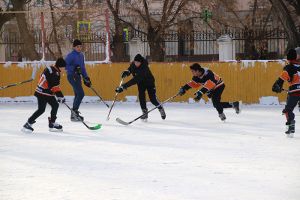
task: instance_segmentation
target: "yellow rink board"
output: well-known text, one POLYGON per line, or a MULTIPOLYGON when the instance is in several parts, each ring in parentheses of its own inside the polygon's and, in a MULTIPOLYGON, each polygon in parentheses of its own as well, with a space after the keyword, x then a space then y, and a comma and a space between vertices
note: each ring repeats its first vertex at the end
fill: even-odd
MULTIPOLYGON (((284 62, 276 61, 262 62, 257 61, 253 62, 228 62, 200 63, 201 66, 209 68, 222 77, 226 85, 222 100, 227 101, 241 100, 245 103, 258 103, 260 97, 267 96, 277 96, 271 90, 272 85, 278 77, 284 66, 284 62)), ((150 68, 155 77, 156 81, 157 94, 160 100, 164 100, 177 93, 180 86, 191 80, 191 74, 189 68, 190 63, 151 63, 150 68)), ((114 90, 118 85, 120 81, 120 75, 123 70, 127 69, 129 63, 114 63, 110 64, 86 64, 87 71, 92 81, 94 87, 105 100, 112 100, 115 94, 114 90)), ((20 68, 16 62, 9 65, 0 62, 0 86, 29 79, 33 70, 31 64, 23 64, 20 68)), ((34 92, 39 76, 45 66, 42 66, 38 71, 35 80, 32 82, 2 90, 0 90, 0 97, 32 96, 34 92)), ((72 96, 73 92, 67 80, 65 71, 62 71, 61 86, 64 95, 72 96)), ((121 101, 127 96, 137 96, 137 87, 133 86, 118 96, 121 101)), ((191 89, 185 96, 176 98, 174 101, 185 101, 194 96, 195 89, 191 89)), ((86 96, 94 96, 94 93, 88 88, 84 86, 86 96)), ((285 101, 286 95, 283 93, 279 95, 279 101, 285 101)), ((125 81, 130 80, 127 77, 125 81)))

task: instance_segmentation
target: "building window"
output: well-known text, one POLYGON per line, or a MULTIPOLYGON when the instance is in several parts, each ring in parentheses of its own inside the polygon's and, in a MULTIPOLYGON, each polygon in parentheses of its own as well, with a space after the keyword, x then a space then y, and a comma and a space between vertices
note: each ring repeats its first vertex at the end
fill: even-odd
POLYGON ((93 0, 93 4, 98 4, 103 3, 103 0, 93 0))
POLYGON ((69 6, 73 4, 73 0, 64 0, 64 5, 69 6))
POLYGON ((36 6, 44 6, 44 0, 36 0, 36 6))

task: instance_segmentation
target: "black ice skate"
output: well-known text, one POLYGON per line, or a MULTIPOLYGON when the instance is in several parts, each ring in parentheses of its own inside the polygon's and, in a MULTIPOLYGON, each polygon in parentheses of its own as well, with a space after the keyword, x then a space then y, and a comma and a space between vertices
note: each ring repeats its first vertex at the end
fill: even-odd
POLYGON ((235 108, 235 111, 238 115, 241 111, 240 106, 240 102, 238 101, 234 102, 233 101, 233 105, 232 103, 234 110, 235 108))
POLYGON ((147 122, 148 116, 148 112, 147 114, 148 110, 149 109, 142 109, 143 114, 144 114, 140 119, 145 122, 147 122))
POLYGON ((289 122, 286 123, 287 129, 287 131, 285 132, 287 136, 287 137, 292 138, 294 137, 295 129, 295 120, 292 120, 289 124, 289 122))
POLYGON ((53 120, 49 117, 48 119, 49 123, 49 131, 52 132, 62 132, 63 131, 63 127, 59 124, 54 122, 56 121, 54 120, 53 120))
POLYGON ((164 108, 163 108, 159 109, 159 110, 161 117, 163 120, 166 119, 166 114, 164 110, 164 108))
POLYGON ((79 111, 78 110, 74 110, 74 112, 71 112, 71 121, 74 122, 79 122, 84 120, 84 117, 81 116, 79 111))
POLYGON ((31 125, 29 122, 26 122, 21 130, 23 131, 21 132, 28 133, 32 133, 34 130, 32 127, 33 122, 31 125))
POLYGON ((224 113, 222 113, 220 114, 219 115, 220 118, 224 123, 226 119, 226 117, 224 113))

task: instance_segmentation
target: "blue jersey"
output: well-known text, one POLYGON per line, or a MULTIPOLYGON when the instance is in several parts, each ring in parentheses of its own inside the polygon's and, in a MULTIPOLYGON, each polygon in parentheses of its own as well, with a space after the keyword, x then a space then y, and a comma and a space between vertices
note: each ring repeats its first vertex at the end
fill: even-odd
POLYGON ((84 55, 80 52, 74 50, 68 54, 65 59, 66 63, 66 70, 68 75, 73 75, 75 74, 75 70, 77 66, 80 66, 82 75, 84 78, 87 77, 88 77, 85 67, 84 59, 84 55))

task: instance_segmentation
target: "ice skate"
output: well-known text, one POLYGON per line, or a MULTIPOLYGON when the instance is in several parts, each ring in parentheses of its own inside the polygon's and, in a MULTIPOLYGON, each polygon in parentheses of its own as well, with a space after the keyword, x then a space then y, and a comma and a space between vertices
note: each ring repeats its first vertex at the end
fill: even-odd
POLYGON ((164 110, 164 108, 163 108, 159 109, 159 110, 161 117, 163 120, 166 119, 166 114, 164 110))
POLYGON ((239 114, 241 111, 241 107, 240 109, 241 103, 242 102, 237 101, 235 102, 233 102, 233 108, 234 108, 236 113, 239 114))
POLYGON ((148 120, 148 112, 147 114, 148 110, 149 109, 142 109, 142 111, 144 115, 140 118, 143 122, 147 122, 148 120))
POLYGON ((71 121, 74 122, 79 122, 84 120, 84 117, 79 114, 81 113, 77 110, 73 110, 75 111, 71 112, 71 121))
POLYGON ((48 118, 49 122, 49 131, 52 132, 62 132, 63 131, 63 127, 59 124, 54 122, 56 121, 55 120, 51 120, 51 118, 48 118))
POLYGON ((31 133, 35 130, 32 128, 32 126, 33 125, 28 122, 26 122, 23 126, 23 128, 21 130, 22 132, 27 133, 31 133))
POLYGON ((292 120, 289 124, 287 121, 286 125, 287 127, 287 131, 285 132, 287 137, 289 138, 293 138, 294 137, 295 129, 295 120, 292 120))
POLYGON ((226 117, 224 113, 222 113, 220 114, 219 115, 220 118, 224 123, 226 119, 226 117))

